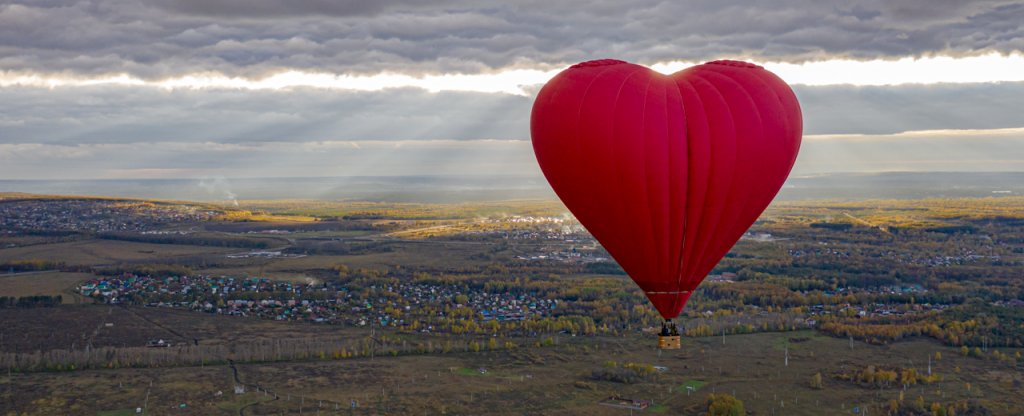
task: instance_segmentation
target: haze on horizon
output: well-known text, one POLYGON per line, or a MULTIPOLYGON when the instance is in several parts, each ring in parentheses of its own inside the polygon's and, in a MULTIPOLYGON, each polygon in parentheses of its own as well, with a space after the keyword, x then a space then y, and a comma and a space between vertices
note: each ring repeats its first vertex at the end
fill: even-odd
POLYGON ((723 5, 718 2, 544 2, 528 0, 485 8, 462 0, 341 2, 265 0, 85 1, 4 1, 0 16, 0 179, 65 179, 214 178, 445 175, 538 175, 529 140, 528 122, 533 96, 545 80, 571 63, 598 58, 620 58, 670 72, 698 62, 725 58, 758 61, 793 84, 803 107, 806 137, 793 174, 904 171, 1024 171, 1024 39, 1024 4, 1010 1, 938 1, 780 2, 769 7, 755 3, 723 5))

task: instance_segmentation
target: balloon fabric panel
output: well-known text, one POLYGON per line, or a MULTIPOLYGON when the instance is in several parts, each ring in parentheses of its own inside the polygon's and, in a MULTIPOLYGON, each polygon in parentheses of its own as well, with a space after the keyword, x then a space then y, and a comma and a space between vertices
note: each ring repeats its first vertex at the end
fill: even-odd
POLYGON ((563 202, 634 280, 666 320, 679 315, 693 291, 763 211, 785 181, 799 149, 802 121, 796 97, 783 81, 758 66, 732 61, 718 61, 698 66, 667 76, 637 65, 612 59, 580 63, 556 75, 538 94, 531 117, 531 132, 535 153, 546 178, 563 202))

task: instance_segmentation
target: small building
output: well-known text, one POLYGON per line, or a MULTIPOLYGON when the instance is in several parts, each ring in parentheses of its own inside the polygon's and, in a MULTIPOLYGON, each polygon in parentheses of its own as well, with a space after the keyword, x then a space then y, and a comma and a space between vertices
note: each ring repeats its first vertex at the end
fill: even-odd
POLYGON ((149 340, 146 345, 146 347, 155 348, 163 348, 170 347, 171 343, 166 341, 162 339, 157 339, 159 340, 149 340))
POLYGON ((651 402, 649 400, 633 399, 624 398, 617 396, 612 396, 601 401, 597 404, 612 407, 633 410, 643 410, 650 406, 651 402))

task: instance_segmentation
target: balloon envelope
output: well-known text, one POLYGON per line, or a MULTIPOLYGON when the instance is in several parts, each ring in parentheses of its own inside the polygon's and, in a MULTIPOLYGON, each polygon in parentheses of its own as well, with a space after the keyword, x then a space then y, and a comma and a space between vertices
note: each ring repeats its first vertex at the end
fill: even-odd
POLYGON ((617 60, 599 60, 577 64, 559 73, 542 88, 534 103, 531 119, 531 134, 535 153, 544 175, 562 201, 640 287, 665 319, 677 317, 696 287, 758 217, 781 188, 796 159, 802 135, 802 116, 796 97, 787 84, 773 74, 756 65, 734 61, 711 61, 667 76, 647 68, 617 60))

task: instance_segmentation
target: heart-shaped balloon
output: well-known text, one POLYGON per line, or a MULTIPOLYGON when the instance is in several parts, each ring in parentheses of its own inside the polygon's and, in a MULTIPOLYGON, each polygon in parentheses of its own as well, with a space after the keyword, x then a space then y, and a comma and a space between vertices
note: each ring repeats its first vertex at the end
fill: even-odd
POLYGON ((575 65, 559 73, 542 88, 534 104, 531 119, 531 132, 535 153, 543 173, 561 200, 635 281, 666 320, 678 316, 692 292, 764 210, 782 186, 795 162, 802 136, 802 119, 799 104, 788 84, 757 65, 734 61, 717 61, 695 66, 668 76, 645 67, 616 60, 596 60, 575 65))

